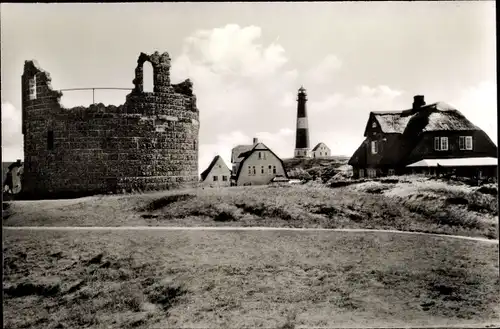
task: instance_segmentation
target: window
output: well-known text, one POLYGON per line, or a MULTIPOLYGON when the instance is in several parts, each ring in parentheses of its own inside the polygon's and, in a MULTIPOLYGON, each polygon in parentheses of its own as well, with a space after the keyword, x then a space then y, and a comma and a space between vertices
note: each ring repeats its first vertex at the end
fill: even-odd
POLYGON ((372 128, 376 128, 377 126, 376 122, 373 122, 372 124, 372 128))
POLYGON ((389 169, 388 171, 388 175, 391 176, 395 175, 395 170, 393 169, 389 169))
POLYGON ((371 150, 372 154, 377 154, 378 152, 378 145, 377 141, 372 141, 371 144, 371 150))
POLYGON ((261 174, 264 174, 264 166, 261 166, 261 174))
POLYGON ((223 181, 227 181, 227 176, 225 175, 223 175, 222 178, 223 181))
POLYGON ((444 151, 448 150, 448 137, 435 137, 434 140, 434 149, 438 151, 444 151))
POLYGON ((276 166, 273 166, 273 174, 276 174, 276 166))
POLYGON ((465 144, 466 150, 472 150, 473 148, 473 143, 472 136, 466 136, 465 140, 465 144))
POLYGON ((270 164, 268 167, 268 173, 271 174, 272 172, 272 167, 270 164))
POLYGON ((32 100, 36 99, 37 98, 36 87, 36 76, 35 76, 31 79, 29 79, 29 99, 32 100))
POLYGON ((256 169, 254 165, 252 169, 253 169, 253 175, 256 175, 256 169))
POLYGON ((446 137, 441 137, 441 150, 445 151, 448 150, 448 138, 446 137))
POLYGON ((154 87, 153 74, 154 76, 153 68, 152 64, 150 62, 146 61, 143 65, 143 92, 154 92, 154 87))
POLYGON ((213 181, 215 181, 213 182, 218 181, 218 176, 213 176, 213 181))
POLYGON ((262 158, 262 153, 260 152, 258 152, 258 157, 260 161, 262 158))
POLYGON ((376 170, 372 168, 371 168, 367 169, 368 178, 369 177, 371 178, 376 177, 376 170))
POLYGON ((320 157, 322 154, 322 152, 320 152, 320 157))
POLYGON ((364 176, 364 169, 360 169, 359 172, 359 178, 363 178, 364 176))
POLYGON ((54 146, 54 135, 53 131, 48 131, 47 140, 47 146, 48 150, 53 150, 54 146))
POLYGON ((252 170, 251 166, 248 166, 248 175, 251 175, 252 174, 252 170))
POLYGON ((471 150, 473 149, 472 144, 472 136, 460 136, 459 139, 459 149, 462 150, 471 150))

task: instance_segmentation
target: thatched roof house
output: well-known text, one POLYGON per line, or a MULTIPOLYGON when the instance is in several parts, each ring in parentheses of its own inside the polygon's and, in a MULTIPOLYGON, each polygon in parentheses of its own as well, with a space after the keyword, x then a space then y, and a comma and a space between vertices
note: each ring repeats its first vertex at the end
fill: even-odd
MULTIPOLYGON (((426 105, 423 96, 415 96, 412 108, 407 110, 396 112, 370 112, 364 133, 365 139, 348 162, 353 168, 354 177, 367 176, 371 177, 399 173, 406 173, 415 166, 409 166, 422 160, 435 159, 490 158, 480 163, 479 167, 491 167, 492 158, 497 159, 497 147, 483 131, 471 122, 459 111, 450 105, 443 102, 438 102, 426 105)), ((455 162, 448 160, 449 165, 455 162)))

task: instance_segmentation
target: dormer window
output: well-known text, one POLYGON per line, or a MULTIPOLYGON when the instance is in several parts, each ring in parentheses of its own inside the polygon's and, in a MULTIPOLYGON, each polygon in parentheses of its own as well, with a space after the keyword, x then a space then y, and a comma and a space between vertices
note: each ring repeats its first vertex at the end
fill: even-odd
POLYGON ((37 98, 36 91, 36 76, 33 76, 33 78, 29 79, 29 98, 30 100, 34 100, 37 98))

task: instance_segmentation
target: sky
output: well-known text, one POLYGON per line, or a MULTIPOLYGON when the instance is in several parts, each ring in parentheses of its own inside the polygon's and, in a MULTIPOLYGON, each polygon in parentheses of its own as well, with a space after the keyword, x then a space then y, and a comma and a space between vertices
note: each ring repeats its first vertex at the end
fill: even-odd
MULTIPOLYGON (((53 89, 96 87, 133 88, 134 71, 139 53, 168 52, 172 58, 171 81, 175 83, 191 78, 200 113, 199 170, 203 172, 215 155, 221 155, 230 168, 231 148, 239 144, 251 144, 254 136, 283 158, 292 157, 294 152, 298 89, 303 85, 308 94, 307 107, 311 148, 320 142, 327 143, 334 155, 351 156, 362 140, 369 111, 396 111, 410 108, 415 95, 424 95, 427 103, 442 101, 453 105, 497 142, 496 52, 495 1, 440 2, 345 2, 179 3, 1 4, 2 161, 12 161, 23 158, 21 126, 21 76, 25 60, 36 60, 42 68, 51 74, 53 89)), ((65 92, 61 103, 67 107, 92 104, 92 91, 65 92)), ((127 91, 105 91, 96 91, 96 102, 117 105, 124 104, 127 91)))

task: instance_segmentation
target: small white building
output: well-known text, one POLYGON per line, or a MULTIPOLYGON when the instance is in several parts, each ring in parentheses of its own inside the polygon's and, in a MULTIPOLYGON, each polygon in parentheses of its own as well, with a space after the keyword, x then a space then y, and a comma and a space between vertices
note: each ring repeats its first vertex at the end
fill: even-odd
POLYGON ((313 148, 312 153, 313 158, 320 158, 329 157, 331 156, 331 152, 330 148, 325 144, 326 143, 320 142, 313 148))
POLYGON ((201 182, 203 186, 217 187, 230 186, 230 182, 231 172, 230 170, 221 157, 218 155, 214 157, 214 158, 206 170, 201 173, 201 182))

